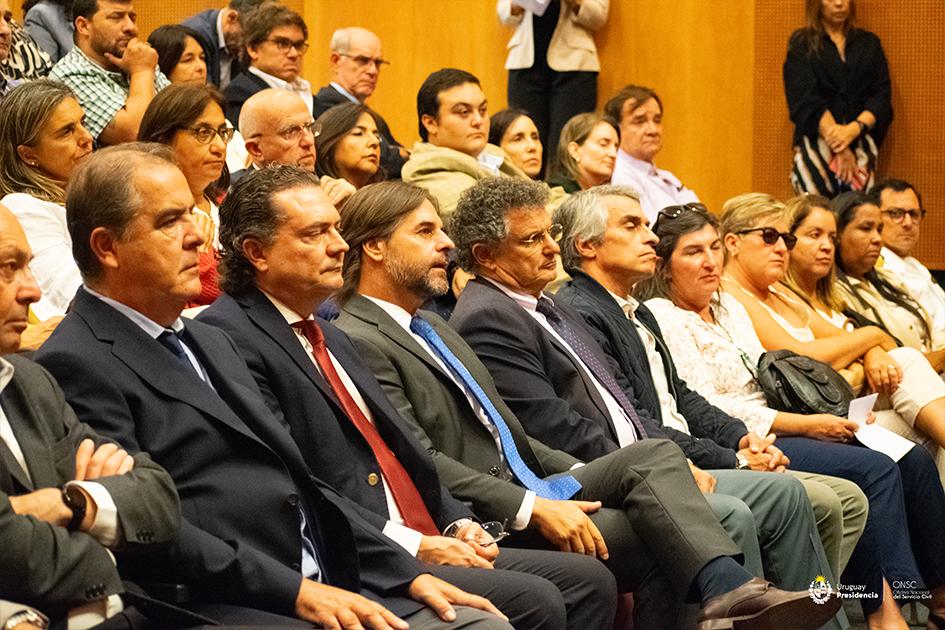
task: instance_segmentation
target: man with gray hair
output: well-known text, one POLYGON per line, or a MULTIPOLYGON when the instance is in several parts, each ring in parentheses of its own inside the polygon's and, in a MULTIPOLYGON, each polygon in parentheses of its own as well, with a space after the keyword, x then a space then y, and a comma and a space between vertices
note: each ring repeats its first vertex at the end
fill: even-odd
MULTIPOLYGON (((360 27, 348 27, 335 30, 330 42, 331 83, 321 88, 315 96, 313 112, 316 119, 331 107, 349 102, 363 103, 373 94, 382 68, 390 63, 382 57, 381 40, 372 32, 360 27)), ((377 119, 378 132, 381 138, 381 164, 389 179, 399 179, 403 163, 409 155, 406 149, 394 139, 387 123, 378 114, 377 119)))
MULTIPOLYGON (((553 220, 562 226, 561 254, 564 266, 572 278, 555 296, 555 304, 569 306, 578 312, 618 373, 632 385, 637 409, 648 420, 647 433, 670 438, 685 452, 696 480, 720 518, 734 501, 747 507, 755 518, 766 574, 779 576, 783 587, 800 589, 809 584, 811 567, 829 568, 837 578, 864 528, 867 509, 865 496, 852 482, 823 475, 792 472, 803 484, 817 519, 811 518, 806 505, 800 507, 802 514, 792 516, 788 498, 798 491, 797 484, 784 475, 768 474, 781 461, 788 463, 774 445, 774 434, 762 440, 748 430, 744 424, 708 402, 679 378, 654 315, 629 295, 635 283, 653 276, 656 260, 655 245, 658 240, 649 227, 635 190, 619 186, 598 186, 572 196, 555 211, 553 220), (826 557, 812 526, 815 519, 828 552, 826 557)), ((661 220, 670 220, 684 212, 706 212, 699 204, 669 207, 661 220)))

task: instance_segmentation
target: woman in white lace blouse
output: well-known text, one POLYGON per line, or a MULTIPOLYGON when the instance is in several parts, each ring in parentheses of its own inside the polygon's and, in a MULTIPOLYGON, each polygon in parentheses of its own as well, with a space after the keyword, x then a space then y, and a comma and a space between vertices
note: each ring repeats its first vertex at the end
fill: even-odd
POLYGON ((945 518, 945 494, 929 454, 916 447, 897 464, 885 455, 853 444, 830 440, 831 427, 845 428, 847 420, 826 414, 806 415, 768 409, 755 377, 755 365, 763 349, 745 309, 735 298, 719 291, 723 270, 723 246, 715 217, 686 205, 664 209, 654 227, 660 241, 655 248, 660 259, 653 280, 641 287, 640 295, 659 321, 679 374, 693 389, 730 414, 743 420, 754 431, 782 433, 778 428, 786 422, 794 428, 792 437, 779 437, 776 443, 791 460, 792 469, 839 476, 859 484, 871 504, 866 526, 841 581, 861 585, 876 597, 860 600, 870 628, 901 627, 904 622, 890 585, 908 574, 924 582, 931 592, 930 609, 941 617, 945 612, 945 550, 938 521, 945 518))

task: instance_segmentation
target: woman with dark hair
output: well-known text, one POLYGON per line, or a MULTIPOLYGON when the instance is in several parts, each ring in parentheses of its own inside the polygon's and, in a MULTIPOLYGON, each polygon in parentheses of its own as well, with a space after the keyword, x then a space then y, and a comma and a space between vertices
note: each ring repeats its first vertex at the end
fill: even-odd
POLYGON ((539 132, 534 122, 525 110, 516 108, 506 108, 492 115, 490 119, 489 136, 489 143, 500 147, 506 154, 511 162, 533 179, 538 179, 542 169, 543 148, 539 132))
POLYGON ((876 199, 864 193, 851 192, 840 195, 832 201, 832 208, 836 217, 838 238, 835 256, 839 290, 852 310, 882 325, 904 345, 925 352, 938 372, 945 372, 945 330, 936 329, 924 307, 913 299, 895 277, 884 273, 876 267, 882 246, 881 234, 884 224, 876 199))
POLYGON ((229 172, 226 165, 226 146, 233 136, 234 130, 228 126, 223 113, 224 101, 222 94, 212 86, 178 85, 169 86, 157 94, 145 112, 139 131, 138 140, 166 144, 172 148, 177 162, 187 181, 194 198, 193 219, 200 229, 204 241, 200 248, 201 283, 203 292, 196 304, 210 304, 219 293, 216 283, 219 214, 217 205, 225 194, 229 184, 229 172))
POLYGON ((177 24, 161 25, 148 36, 148 43, 158 52, 158 66, 172 84, 183 84, 205 85, 207 81, 207 68, 205 54, 200 42, 198 33, 187 26, 177 24))
POLYGON ((640 288, 639 296, 657 317, 680 377, 694 390, 759 434, 777 433, 776 445, 791 459, 791 469, 842 477, 861 486, 870 504, 866 527, 843 575, 842 583, 862 585, 872 597, 861 599, 869 628, 906 627, 891 586, 899 580, 917 580, 931 590, 930 610, 942 617, 945 609, 945 545, 938 522, 945 517, 945 495, 927 451, 915 447, 898 462, 834 433, 832 428, 845 425, 847 420, 826 414, 808 415, 770 409, 757 379, 756 363, 764 349, 746 309, 731 294, 719 291, 723 270, 723 243, 716 218, 697 203, 663 209, 653 228, 660 239, 655 249, 659 259, 653 280, 640 288))
POLYGON ((72 257, 72 242, 66 225, 65 187, 74 169, 92 150, 92 137, 83 125, 84 112, 71 90, 63 84, 45 78, 19 85, 0 101, 0 202, 14 213, 22 226, 34 255, 30 268, 40 287, 44 297, 30 308, 37 318, 41 320, 64 314, 82 281, 72 257))
POLYGON ((548 170, 547 181, 550 186, 561 186, 567 193, 573 193, 610 182, 616 162, 617 153, 620 142, 619 125, 606 116, 595 113, 583 113, 573 117, 564 126, 561 132, 556 151, 548 170))
POLYGON ((318 119, 322 130, 316 137, 316 171, 319 176, 328 176, 335 179, 344 178, 358 190, 368 184, 383 181, 386 177, 380 166, 380 135, 378 131, 377 115, 366 105, 359 103, 345 103, 334 106, 323 113, 318 119))
POLYGON ((25 29, 33 39, 49 56, 54 64, 74 47, 74 29, 72 11, 72 0, 28 0, 23 4, 24 24, 25 29))
POLYGON ((794 124, 794 158, 791 178, 795 191, 821 194, 830 197, 847 190, 865 190, 872 186, 878 151, 892 120, 891 89, 887 62, 879 39, 874 33, 855 27, 856 8, 855 0, 806 0, 806 26, 791 35, 783 68, 783 79, 791 119, 794 124))

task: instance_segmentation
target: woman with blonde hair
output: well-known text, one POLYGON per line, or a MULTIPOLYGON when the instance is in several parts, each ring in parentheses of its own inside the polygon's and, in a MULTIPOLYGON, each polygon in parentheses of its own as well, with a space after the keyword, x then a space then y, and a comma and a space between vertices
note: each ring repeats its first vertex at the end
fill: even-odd
POLYGON ((44 297, 30 308, 38 320, 64 315, 82 280, 72 257, 72 242, 66 225, 65 187, 75 167, 93 150, 93 138, 83 126, 84 112, 71 90, 64 84, 41 78, 18 86, 0 101, 0 203, 12 211, 22 226, 34 255, 30 266, 44 297))

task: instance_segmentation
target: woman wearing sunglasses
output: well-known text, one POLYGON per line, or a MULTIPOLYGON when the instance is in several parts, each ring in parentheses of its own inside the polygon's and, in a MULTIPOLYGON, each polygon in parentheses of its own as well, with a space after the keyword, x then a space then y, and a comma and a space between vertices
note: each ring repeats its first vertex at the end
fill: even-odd
MULTIPOLYGON (((660 259, 652 279, 634 291, 657 317, 680 377, 714 405, 745 422, 749 429, 763 435, 773 431, 778 437, 776 444, 791 460, 791 469, 842 477, 861 486, 870 504, 866 527, 854 549, 852 542, 842 548, 843 584, 861 584, 878 597, 861 599, 869 628, 906 628, 890 585, 908 575, 920 575, 931 594, 930 608, 940 616, 945 612, 945 546, 934 519, 945 518, 945 497, 929 454, 915 447, 897 464, 884 455, 847 442, 853 437, 845 419, 827 414, 806 415, 770 409, 757 379, 756 364, 764 350, 744 306, 731 294, 719 290, 723 269, 723 243, 716 218, 697 203, 663 209, 653 228, 660 239, 655 250, 660 259)), ((768 227, 777 229, 745 232, 744 236, 758 241, 738 247, 737 257, 752 255, 755 260, 741 262, 753 269, 747 276, 778 267, 787 252, 765 252, 765 248, 786 250, 785 227, 781 225, 783 211, 759 202, 771 199, 760 194, 754 198, 758 203, 738 230, 768 227)))
POLYGON ((202 291, 200 298, 192 306, 211 303, 219 294, 216 281, 218 238, 218 205, 229 186, 229 171, 226 165, 227 143, 232 139, 234 130, 228 126, 223 113, 224 100, 222 95, 215 87, 174 84, 161 91, 151 102, 144 115, 139 131, 138 140, 166 144, 173 150, 177 163, 187 181, 194 198, 193 220, 197 225, 204 241, 199 250, 199 257, 202 291))

